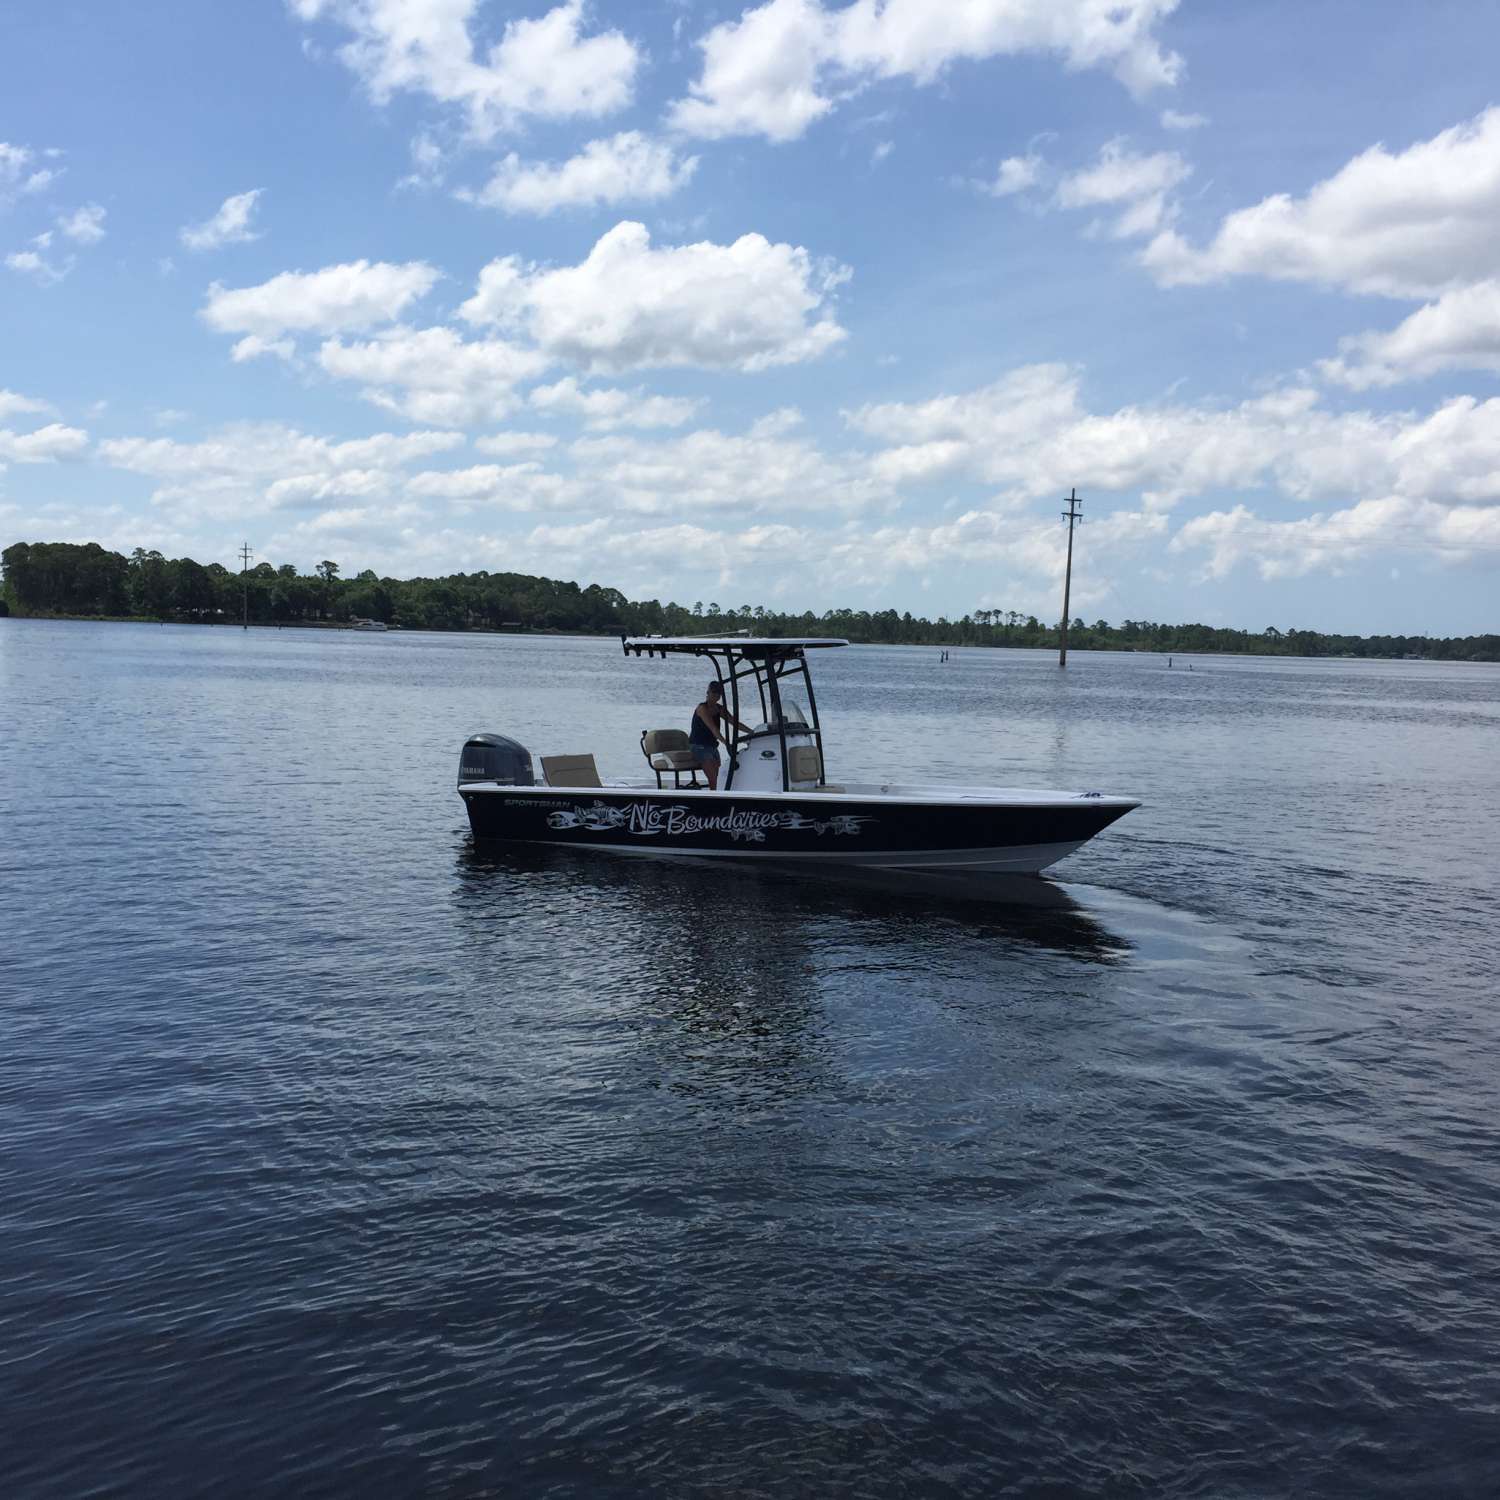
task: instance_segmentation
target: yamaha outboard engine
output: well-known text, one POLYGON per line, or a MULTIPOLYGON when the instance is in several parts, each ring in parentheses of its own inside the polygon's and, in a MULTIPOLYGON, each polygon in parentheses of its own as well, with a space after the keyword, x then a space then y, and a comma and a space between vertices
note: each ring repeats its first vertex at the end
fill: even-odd
POLYGON ((510 738, 492 733, 480 733, 469 737, 462 750, 458 778, 459 786, 469 782, 487 782, 518 786, 531 786, 535 784, 531 753, 526 748, 510 738))

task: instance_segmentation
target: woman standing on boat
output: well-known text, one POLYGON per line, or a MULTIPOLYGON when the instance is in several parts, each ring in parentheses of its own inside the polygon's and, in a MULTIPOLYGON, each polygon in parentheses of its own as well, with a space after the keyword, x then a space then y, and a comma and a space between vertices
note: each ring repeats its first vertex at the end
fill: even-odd
POLYGON ((695 707, 689 734, 691 750, 697 764, 706 774, 709 790, 716 790, 721 761, 716 742, 721 742, 732 753, 732 743, 724 734, 721 726, 726 721, 742 734, 749 734, 748 729, 723 706, 723 685, 716 680, 709 683, 705 700, 695 707))

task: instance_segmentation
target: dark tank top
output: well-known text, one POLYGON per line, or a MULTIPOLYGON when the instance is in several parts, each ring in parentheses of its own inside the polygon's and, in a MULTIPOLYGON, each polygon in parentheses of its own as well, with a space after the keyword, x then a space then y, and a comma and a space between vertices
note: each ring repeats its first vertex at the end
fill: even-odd
POLYGON ((711 729, 704 723, 702 717, 695 711, 693 715, 689 733, 690 743, 697 746, 711 748, 716 745, 716 739, 711 729))

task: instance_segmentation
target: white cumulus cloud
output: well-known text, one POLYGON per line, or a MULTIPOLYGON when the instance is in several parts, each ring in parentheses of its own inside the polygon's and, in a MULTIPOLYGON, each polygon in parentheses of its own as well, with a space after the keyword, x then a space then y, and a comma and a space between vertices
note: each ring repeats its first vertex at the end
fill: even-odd
POLYGON ((291 362, 295 353, 295 344, 291 338, 270 339, 252 334, 239 339, 231 348, 231 360, 237 364, 264 357, 272 357, 291 362))
POLYGON ((48 402, 6 389, 0 389, 0 421, 14 414, 52 414, 55 408, 48 402))
POLYGON ((814 121, 833 109, 833 101, 821 88, 821 76, 836 64, 830 17, 817 0, 773 0, 767 5, 745 11, 739 20, 716 25, 699 43, 703 56, 702 72, 690 95, 671 107, 671 124, 688 134, 710 139, 739 135, 760 135, 779 143, 798 138, 814 121))
POLYGON ((32 277, 41 286, 53 285, 62 280, 72 268, 74 262, 70 259, 59 264, 50 260, 36 249, 8 253, 5 258, 5 265, 14 272, 32 277))
POLYGON ((482 272, 476 292, 460 310, 473 323, 523 328, 546 354, 601 373, 673 365, 752 371, 816 358, 847 336, 832 314, 831 295, 849 274, 845 268, 815 262, 806 250, 749 233, 728 246, 705 242, 655 249, 643 224, 623 222, 603 236, 580 265, 551 269, 525 268, 513 257, 491 262, 482 272))
POLYGON ((1271 488, 1290 499, 1310 504, 1393 495, 1442 503, 1500 503, 1500 399, 1455 398, 1427 414, 1332 411, 1312 389, 1293 388, 1229 406, 1164 404, 1094 412, 1084 405, 1076 373, 1061 365, 1023 367, 979 390, 912 403, 879 403, 846 413, 850 425, 880 445, 872 460, 873 473, 896 486, 970 479, 996 486, 1010 501, 1031 500, 1053 492, 1060 473, 1086 491, 1141 494, 1148 510, 1166 509, 1189 497, 1230 489, 1271 488))
MULTIPOLYGON (((0 207, 20 196, 39 194, 51 187, 63 174, 63 168, 37 166, 38 154, 34 148, 0 141, 0 207)), ((43 153, 48 156, 60 155, 55 150, 43 153)))
POLYGON ((104 221, 108 210, 96 203, 90 203, 80 207, 71 213, 60 215, 56 223, 63 234, 80 244, 95 244, 105 237, 104 221))
POLYGON ((1408 299, 1431 298, 1495 274, 1495 246, 1500 237, 1500 111, 1499 107, 1394 154, 1381 144, 1369 148, 1299 199, 1283 192, 1226 216, 1207 245, 1195 247, 1175 231, 1165 230, 1144 252, 1144 263, 1164 285, 1205 283, 1243 275, 1316 283, 1353 292, 1408 299))
POLYGON ((374 498, 389 494, 395 482, 391 471, 383 469, 343 468, 330 472, 317 472, 294 475, 273 481, 266 490, 265 497, 274 509, 293 509, 316 508, 333 499, 374 498))
POLYGON ((30 432, 20 433, 9 430, 0 430, 0 462, 35 463, 48 463, 76 455, 89 445, 86 431, 57 423, 53 423, 30 432))
POLYGON ((1359 389, 1392 385, 1404 380, 1431 376, 1448 370, 1477 369, 1500 374, 1500 280, 1490 279, 1446 293, 1440 299, 1419 309, 1390 332, 1369 332, 1341 340, 1339 357, 1319 363, 1319 369, 1326 378, 1359 389))
MULTIPOLYGON (((824 575, 831 581, 878 586, 900 573, 930 574, 939 568, 981 564, 989 575, 1006 578, 1008 595, 1014 601, 1042 598, 1053 609, 1065 564, 1066 532, 1053 521, 1002 508, 975 508, 943 522, 856 528, 821 540, 817 547, 824 575)), ((1134 511, 1117 511, 1091 517, 1091 543, 1117 560, 1126 549, 1166 535, 1166 517, 1134 511)), ((1088 569, 1074 566, 1073 602, 1086 609, 1107 595, 1108 583, 1089 576, 1088 569)))
POLYGON ((1105 144, 1095 165, 1066 175, 1058 185, 1055 201, 1062 209, 1115 208, 1121 210, 1110 231, 1117 239, 1156 232, 1168 214, 1169 193, 1190 175, 1191 167, 1177 152, 1142 154, 1131 151, 1123 139, 1118 138, 1105 144))
POLYGON ((1070 69, 1107 68, 1136 93, 1176 81, 1181 60, 1160 46, 1154 30, 1178 0, 962 0, 860 0, 835 8, 813 0, 770 0, 712 28, 700 41, 703 67, 688 96, 672 106, 670 121, 683 132, 707 138, 758 134, 776 142, 794 139, 834 107, 839 96, 876 79, 905 78, 919 85, 931 84, 953 63, 1022 54, 1054 54, 1070 69))
POLYGON ((252 334, 272 340, 287 332, 307 331, 329 333, 359 330, 394 321, 413 302, 426 294, 439 278, 439 271, 423 262, 398 264, 360 260, 311 272, 284 272, 256 286, 232 290, 214 282, 201 315, 211 328, 224 333, 252 334))
POLYGON ((1363 501, 1337 511, 1286 521, 1265 520, 1243 504, 1197 517, 1184 524, 1170 542, 1173 552, 1205 552, 1204 574, 1220 579, 1242 564, 1252 565, 1267 580, 1303 577, 1315 571, 1343 573, 1377 553, 1425 553, 1452 564, 1500 553, 1500 508, 1445 504, 1402 496, 1387 496, 1363 501))
POLYGON ((538 462, 526 461, 507 465, 480 465, 461 470, 431 471, 413 475, 406 487, 408 494, 424 498, 465 502, 485 508, 523 512, 539 509, 565 509, 575 507, 583 496, 577 480, 548 471, 538 462))
POLYGON ((135 437, 104 440, 96 449, 105 464, 157 480, 151 501, 166 513, 190 524, 206 518, 230 521, 276 509, 316 503, 333 496, 368 495, 398 488, 406 465, 463 446, 465 438, 457 432, 422 431, 403 434, 377 433, 365 438, 335 442, 275 423, 232 424, 197 442, 135 437))
POLYGON ((446 326, 421 329, 397 327, 364 342, 348 343, 336 338, 324 342, 317 356, 323 371, 336 378, 359 382, 366 400, 414 421, 450 425, 480 424, 504 418, 516 405, 515 386, 541 373, 549 363, 545 355, 498 338, 468 342, 446 326))
POLYGON ((1036 185, 1040 179, 1044 165, 1041 157, 1033 152, 1024 156, 1004 158, 1000 163, 994 178, 990 183, 980 184, 983 190, 996 197, 1010 196, 1027 190, 1036 185))
POLYGON ((528 394, 529 404, 538 411, 579 416, 592 429, 606 431, 627 427, 634 428, 680 427, 690 420, 703 404, 702 399, 653 395, 640 389, 628 390, 605 388, 583 389, 575 377, 569 376, 551 385, 534 387, 528 394))
POLYGON ((0 186, 11 187, 23 180, 30 165, 34 158, 34 153, 31 148, 0 141, 0 186))
POLYGON ((397 181, 397 189, 423 190, 435 188, 441 185, 445 178, 447 166, 446 154, 441 144, 425 131, 419 133, 411 142, 409 148, 412 164, 412 172, 397 181))
POLYGON ((1365 332, 1342 340, 1338 355, 1318 366, 1326 379, 1362 389, 1459 369, 1500 369, 1500 297, 1493 246, 1500 241, 1500 108, 1491 108, 1469 121, 1394 153, 1381 144, 1367 149, 1299 199, 1283 192, 1225 217, 1209 243, 1197 248, 1174 229, 1163 229, 1143 252, 1142 261, 1163 285, 1201 284, 1242 276, 1311 283, 1353 293, 1428 303, 1392 330, 1365 332))
POLYGON ((484 50, 476 45, 473 28, 482 0, 288 0, 293 13, 306 21, 328 19, 351 31, 353 39, 339 50, 340 59, 362 80, 374 102, 383 103, 399 92, 414 92, 463 109, 471 134, 485 140, 530 118, 553 119, 602 116, 630 104, 642 57, 635 44, 617 29, 585 35, 583 0, 568 0, 539 16, 508 19, 498 41, 484 50))
POLYGON ((540 453, 556 447, 558 440, 554 434, 513 430, 481 437, 475 440, 474 446, 477 450, 490 456, 505 457, 540 453))
POLYGON ((653 440, 621 435, 579 439, 569 449, 580 475, 589 481, 607 507, 652 514, 681 514, 683 510, 765 511, 860 510, 888 496, 890 491, 857 456, 843 457, 826 454, 808 440, 771 431, 729 434, 713 429, 701 429, 679 437, 653 440))
POLYGON ((227 197, 211 217, 200 223, 183 227, 179 232, 180 242, 191 251, 200 252, 210 251, 230 244, 250 242, 260 237, 250 226, 263 190, 254 189, 227 197))
POLYGON ((515 213, 547 215, 560 209, 593 207, 629 201, 656 201, 673 194, 693 176, 699 158, 681 155, 672 145, 634 131, 588 142, 577 154, 559 163, 526 163, 513 152, 499 162, 489 182, 482 189, 464 196, 477 203, 515 213))

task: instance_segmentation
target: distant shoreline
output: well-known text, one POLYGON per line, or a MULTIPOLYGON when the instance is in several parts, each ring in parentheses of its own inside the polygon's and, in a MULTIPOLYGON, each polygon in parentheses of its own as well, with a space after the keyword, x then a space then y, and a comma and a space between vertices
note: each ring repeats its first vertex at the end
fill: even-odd
MULTIPOLYGON (((508 635, 599 636, 600 632, 533 627, 510 629, 495 627, 475 627, 407 626, 391 624, 376 632, 349 621, 276 621, 227 619, 205 620, 188 620, 140 615, 104 615, 39 612, 23 614, 0 612, 0 619, 25 620, 65 623, 106 623, 226 629, 273 630, 323 630, 363 634, 370 633, 414 634, 419 633, 508 635)), ((610 638, 607 633, 600 638, 610 638)))
MULTIPOLYGON (((247 626, 236 620, 177 620, 138 616, 107 616, 47 613, 20 615, 12 613, 0 619, 43 621, 52 623, 133 624, 191 628, 308 631, 366 634, 489 636, 618 640, 620 633, 543 627, 500 628, 496 627, 389 626, 385 631, 367 631, 352 623, 336 621, 250 621, 247 626)), ((1326 652, 1274 652, 1184 648, 1158 649, 1092 644, 1068 648, 1075 654, 1135 655, 1165 659, 1226 657, 1272 661, 1283 660, 1359 661, 1377 663, 1405 662, 1494 667, 1500 662, 1482 658, 1409 654, 1400 656, 1326 652)), ((1054 644, 966 643, 960 640, 869 640, 849 635, 851 645, 888 646, 978 652, 1005 651, 1053 653, 1059 648, 1054 644)))
POLYGON ((1092 650, 1160 656, 1216 655, 1257 657, 1500 661, 1500 631, 1441 637, 1426 634, 1337 632, 1268 624, 1259 631, 1197 622, 1172 624, 1145 619, 1048 621, 1020 610, 985 607, 935 619, 889 608, 874 610, 835 605, 813 610, 776 610, 746 602, 730 607, 711 601, 632 600, 616 588, 506 571, 397 579, 364 569, 351 578, 334 559, 324 559, 309 576, 264 560, 241 572, 136 548, 128 556, 93 543, 14 543, 0 551, 0 612, 31 618, 98 619, 124 623, 241 624, 247 616, 257 627, 431 631, 458 634, 632 636, 742 633, 776 637, 837 637, 856 642, 954 649, 1092 650))

